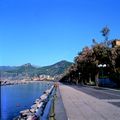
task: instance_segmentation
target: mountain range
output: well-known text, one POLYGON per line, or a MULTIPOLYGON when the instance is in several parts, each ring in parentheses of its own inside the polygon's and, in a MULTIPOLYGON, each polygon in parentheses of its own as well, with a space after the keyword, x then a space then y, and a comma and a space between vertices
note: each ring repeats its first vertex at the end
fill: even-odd
POLYGON ((19 66, 0 66, 1 78, 2 78, 19 79, 17 78, 21 79, 24 78, 26 75, 31 77, 33 76, 44 75, 42 74, 47 75, 54 76, 63 74, 66 69, 72 65, 72 62, 69 62, 65 60, 63 60, 61 61, 56 63, 52 65, 40 67, 35 67, 37 66, 32 65, 29 63, 19 66))

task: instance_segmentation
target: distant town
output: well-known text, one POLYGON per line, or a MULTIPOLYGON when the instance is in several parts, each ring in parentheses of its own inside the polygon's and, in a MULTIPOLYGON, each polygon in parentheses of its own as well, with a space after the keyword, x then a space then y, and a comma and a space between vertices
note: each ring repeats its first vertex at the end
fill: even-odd
POLYGON ((71 63, 67 61, 63 60, 61 61, 56 63, 52 65, 38 68, 39 67, 35 67, 29 63, 27 64, 25 64, 21 66, 16 67, 6 66, 0 66, 1 75, 0 80, 1 85, 6 85, 21 84, 25 84, 30 82, 39 81, 56 81, 62 78, 63 75, 65 71, 69 68, 72 63, 71 63))
POLYGON ((49 75, 41 75, 37 77, 36 76, 31 78, 28 77, 21 80, 7 80, 9 79, 0 80, 0 85, 8 85, 21 84, 25 84, 37 81, 52 81, 60 79, 62 76, 62 75, 51 76, 49 75))

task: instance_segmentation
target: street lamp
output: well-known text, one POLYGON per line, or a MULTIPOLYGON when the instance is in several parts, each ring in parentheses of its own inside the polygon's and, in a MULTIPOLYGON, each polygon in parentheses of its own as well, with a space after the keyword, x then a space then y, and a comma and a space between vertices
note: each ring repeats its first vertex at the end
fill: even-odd
POLYGON ((79 81, 80 79, 80 75, 81 73, 79 71, 79 81))
POLYGON ((104 74, 102 73, 104 73, 103 68, 104 68, 108 65, 104 64, 99 64, 98 67, 101 68, 102 76, 103 81, 103 85, 104 85, 104 81, 105 82, 103 78, 104 74))
POLYGON ((106 67, 108 65, 104 64, 100 64, 98 65, 99 69, 101 67, 106 67))
POLYGON ((80 77, 81 73, 79 72, 78 71, 79 79, 78 81, 80 82, 80 77))
MULTIPOLYGON (((98 67, 101 68, 104 68, 108 65, 104 64, 99 64, 98 67)), ((103 77, 103 69, 102 70, 102 79, 103 77)))

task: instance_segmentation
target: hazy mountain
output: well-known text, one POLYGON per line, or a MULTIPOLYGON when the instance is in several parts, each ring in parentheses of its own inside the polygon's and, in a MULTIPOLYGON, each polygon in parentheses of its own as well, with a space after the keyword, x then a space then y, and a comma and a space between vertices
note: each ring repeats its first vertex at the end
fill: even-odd
POLYGON ((64 60, 59 62, 58 62, 52 65, 39 68, 38 67, 38 71, 36 71, 40 74, 45 74, 53 76, 55 75, 62 74, 72 63, 64 60))
POLYGON ((17 68, 14 66, 0 66, 0 70, 5 71, 9 70, 13 70, 17 68))
POLYGON ((44 74, 47 75, 51 75, 51 76, 63 74, 64 72, 72 63, 64 60, 61 61, 56 63, 52 65, 41 67, 36 67, 32 65, 29 63, 19 66, 14 67, 8 66, 0 66, 0 70, 2 74, 1 76, 4 78, 14 78, 18 77, 20 78, 26 76, 26 75, 31 76, 44 74))

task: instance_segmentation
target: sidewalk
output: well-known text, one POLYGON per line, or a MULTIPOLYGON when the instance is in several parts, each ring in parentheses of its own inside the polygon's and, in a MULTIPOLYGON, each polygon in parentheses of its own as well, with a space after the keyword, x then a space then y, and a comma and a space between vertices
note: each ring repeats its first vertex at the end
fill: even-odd
POLYGON ((68 120, 65 109, 63 103, 60 92, 59 87, 57 90, 57 95, 56 93, 57 97, 55 101, 55 120, 68 120))
MULTIPOLYGON (((63 102, 68 118, 68 120, 119 120, 120 118, 120 108, 106 102, 98 99, 89 95, 86 94, 80 91, 66 85, 62 85, 62 83, 59 87, 63 102)), ((58 120, 67 120, 63 118, 61 119, 58 120)))

